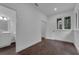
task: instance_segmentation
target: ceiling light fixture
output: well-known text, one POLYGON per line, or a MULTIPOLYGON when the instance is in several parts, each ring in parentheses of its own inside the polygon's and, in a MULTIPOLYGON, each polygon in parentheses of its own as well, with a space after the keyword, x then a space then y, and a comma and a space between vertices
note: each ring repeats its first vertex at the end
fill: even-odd
POLYGON ((5 20, 5 21, 9 20, 9 18, 4 16, 0 16, 0 20, 5 20))
POLYGON ((4 20, 7 21, 8 20, 5 16, 4 20))
POLYGON ((57 11, 57 8, 54 8, 54 11, 57 11))
POLYGON ((39 7, 38 3, 34 3, 35 5, 35 6, 39 7))
POLYGON ((0 20, 4 19, 2 18, 4 17, 0 16, 0 20))

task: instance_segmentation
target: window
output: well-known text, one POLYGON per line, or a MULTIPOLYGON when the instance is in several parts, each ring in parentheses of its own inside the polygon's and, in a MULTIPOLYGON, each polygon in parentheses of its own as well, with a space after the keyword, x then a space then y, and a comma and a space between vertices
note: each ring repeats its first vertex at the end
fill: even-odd
POLYGON ((71 17, 69 16, 67 17, 65 17, 64 20, 64 29, 71 29, 71 17))
POLYGON ((59 18, 57 20, 57 29, 62 29, 62 20, 63 19, 59 18))
POLYGON ((68 17, 61 18, 57 18, 57 29, 71 29, 71 16, 66 16, 68 17))

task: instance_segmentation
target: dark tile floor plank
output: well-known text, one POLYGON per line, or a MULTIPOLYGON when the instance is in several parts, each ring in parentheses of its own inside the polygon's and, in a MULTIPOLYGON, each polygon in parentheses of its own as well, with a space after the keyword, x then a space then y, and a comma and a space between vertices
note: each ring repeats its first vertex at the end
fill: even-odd
POLYGON ((15 43, 10 44, 12 45, 2 48, 0 48, 0 55, 16 55, 16 50, 15 43))
POLYGON ((45 39, 40 42, 22 51, 17 54, 26 55, 77 55, 78 54, 76 49, 74 45, 74 44, 66 42, 59 41, 47 39, 45 39))

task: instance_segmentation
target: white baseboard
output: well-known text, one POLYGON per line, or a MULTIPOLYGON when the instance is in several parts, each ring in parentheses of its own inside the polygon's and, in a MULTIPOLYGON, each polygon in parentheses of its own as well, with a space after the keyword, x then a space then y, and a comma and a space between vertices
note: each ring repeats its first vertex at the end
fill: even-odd
POLYGON ((60 38, 57 39, 53 37, 46 37, 46 39, 57 40, 67 42, 73 43, 73 41, 68 40, 64 40, 60 38))

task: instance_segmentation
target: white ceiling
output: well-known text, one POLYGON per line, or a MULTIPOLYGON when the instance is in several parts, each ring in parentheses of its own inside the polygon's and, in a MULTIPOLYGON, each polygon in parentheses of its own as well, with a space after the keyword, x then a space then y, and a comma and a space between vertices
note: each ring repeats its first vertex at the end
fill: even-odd
POLYGON ((59 13, 67 11, 73 10, 75 6, 75 3, 38 3, 38 7, 34 5, 36 4, 33 4, 33 6, 40 10, 42 12, 46 14, 47 16, 59 13), (54 8, 58 8, 57 9, 55 12, 54 8))

